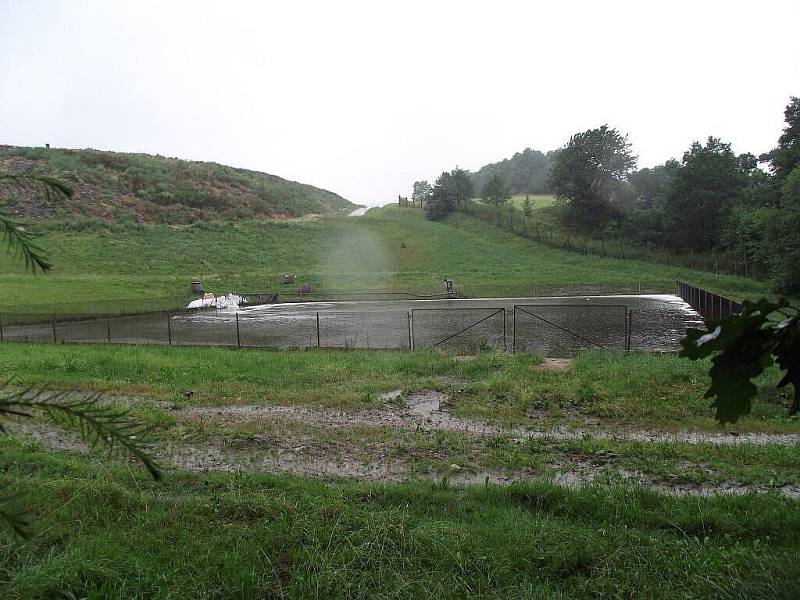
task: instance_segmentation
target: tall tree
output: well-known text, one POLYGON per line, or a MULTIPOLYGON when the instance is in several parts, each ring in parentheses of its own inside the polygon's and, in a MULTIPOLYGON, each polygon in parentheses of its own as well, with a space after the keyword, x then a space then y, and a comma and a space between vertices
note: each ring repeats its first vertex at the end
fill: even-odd
POLYGON ((488 180, 483 189, 482 194, 483 199, 494 206, 497 213, 498 223, 500 222, 500 209, 511 197, 511 192, 510 188, 500 175, 495 174, 488 180))
POLYGON ((800 163, 800 97, 792 97, 784 112, 786 125, 780 137, 776 148, 760 157, 762 161, 769 161, 771 165, 771 170, 776 178, 776 183, 778 188, 782 187, 784 180, 800 163))
POLYGON ((432 188, 427 180, 422 180, 414 182, 412 196, 414 203, 419 203, 422 207, 432 194, 432 188))
POLYGON ((474 185, 468 171, 458 168, 450 172, 444 172, 437 178, 425 208, 426 217, 430 219, 439 219, 456 210, 472 198, 474 191, 474 185))
POLYGON ((765 238, 765 247, 768 253, 768 261, 772 279, 776 290, 788 294, 800 294, 800 164, 798 164, 784 180, 781 190, 781 198, 779 206, 773 210, 767 225, 767 230, 765 238))
POLYGON ((475 190, 473 180, 468 171, 456 167, 450 174, 452 182, 452 188, 455 207, 457 209, 472 198, 475 190))
POLYGON ((454 211, 456 207, 455 192, 455 187, 452 174, 448 172, 443 172, 436 180, 429 199, 425 206, 425 214, 428 219, 435 220, 439 219, 454 211))
POLYGON ((717 138, 709 137, 705 145, 695 142, 684 155, 680 167, 674 170, 664 199, 667 233, 674 248, 689 251, 710 251, 719 246, 729 216, 733 208, 743 197, 747 179, 740 162, 727 143, 723 143, 717 138))
POLYGON ((526 147, 523 152, 518 152, 508 159, 486 165, 471 175, 477 189, 482 190, 490 178, 495 174, 500 175, 509 185, 513 193, 519 194, 526 193, 544 193, 548 192, 547 183, 547 175, 556 152, 545 153, 526 147))
POLYGON ((645 208, 650 208, 663 195, 669 182, 672 172, 679 166, 679 162, 671 158, 663 164, 650 168, 644 168, 634 172, 629 175, 629 180, 645 208))
POLYGON ((627 137, 613 128, 604 125, 572 136, 567 144, 558 154, 550 171, 549 184, 560 203, 566 207, 568 217, 584 229, 596 230, 602 227, 612 212, 614 194, 620 183, 626 181, 630 172, 636 167, 637 158, 631 153, 631 147, 627 137))

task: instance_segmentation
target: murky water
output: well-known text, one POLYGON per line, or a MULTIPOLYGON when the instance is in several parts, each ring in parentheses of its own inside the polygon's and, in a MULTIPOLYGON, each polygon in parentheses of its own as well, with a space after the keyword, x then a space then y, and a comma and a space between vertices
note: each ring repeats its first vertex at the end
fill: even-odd
POLYGON ((486 347, 519 352, 539 352, 551 356, 569 356, 585 348, 626 349, 626 315, 630 310, 630 348, 658 351, 675 351, 687 327, 701 326, 700 316, 678 297, 669 295, 617 296, 514 298, 286 303, 172 315, 154 314, 37 325, 6 327, 4 333, 6 340, 89 342, 189 345, 224 345, 249 347, 298 348, 316 347, 359 348, 441 348, 461 352, 473 352, 486 347))

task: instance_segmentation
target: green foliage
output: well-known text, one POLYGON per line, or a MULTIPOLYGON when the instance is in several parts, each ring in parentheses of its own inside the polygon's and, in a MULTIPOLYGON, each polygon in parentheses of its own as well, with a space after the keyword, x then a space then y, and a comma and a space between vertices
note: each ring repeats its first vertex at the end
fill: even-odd
POLYGON ((782 387, 790 384, 794 386, 795 399, 790 410, 791 414, 797 413, 800 408, 800 314, 784 301, 775 304, 763 299, 757 302, 744 302, 741 314, 710 323, 706 330, 690 329, 683 341, 681 355, 695 361, 715 353, 710 371, 711 384, 706 393, 706 398, 715 398, 716 418, 722 423, 733 423, 751 411, 751 400, 756 394, 756 387, 752 381, 774 362, 786 373, 778 385, 782 387))
POLYGON ((509 184, 512 193, 517 194, 529 193, 534 194, 548 193, 547 176, 557 151, 553 151, 545 153, 527 147, 523 152, 514 154, 512 158, 486 165, 471 175, 476 189, 483 190, 491 177, 497 174, 509 184))
MULTIPOLYGON (((120 447, 141 461, 154 478, 160 478, 160 469, 146 451, 145 430, 137 423, 129 419, 126 412, 120 412, 102 404, 102 396, 98 394, 80 397, 69 391, 50 392, 45 388, 30 387, 19 391, 6 384, 0 387, 0 433, 6 433, 2 419, 12 417, 32 417, 31 410, 40 412, 51 419, 60 420, 78 430, 83 440, 94 446, 100 444, 111 450, 120 447)), ((43 271, 49 270, 52 266, 42 249, 34 243, 34 236, 17 221, 10 218, 0 210, 0 226, 8 239, 10 248, 18 249, 23 255, 26 267, 35 273, 37 267, 43 271)), ((43 193, 47 196, 56 195, 71 197, 73 192, 69 186, 47 176, 21 176, 0 173, 0 182, 13 184, 18 192, 35 185, 34 193, 43 193)), ((25 512, 7 504, 14 501, 14 497, 1 497, 0 502, 0 516, 17 534, 26 535, 28 524, 25 512)))
MULTIPOLYGON (((612 177, 602 173, 594 177, 591 134, 600 139, 602 128, 574 136, 559 158, 552 157, 551 183, 559 181, 561 207, 547 208, 532 206, 535 212, 536 238, 570 248, 574 239, 583 238, 577 248, 606 256, 611 248, 613 255, 689 265, 693 267, 771 280, 774 290, 783 294, 800 293, 800 211, 792 172, 800 162, 800 99, 792 98, 786 109, 786 126, 775 150, 760 157, 760 161, 771 161, 771 175, 758 167, 759 160, 750 153, 735 155, 730 146, 711 136, 705 145, 694 143, 684 155, 682 162, 671 160, 657 166, 612 177), (600 191, 592 194, 578 194, 583 189, 600 191), (576 147, 587 149, 582 156, 576 147)), ((498 221, 504 227, 530 237, 527 215, 517 221, 510 212, 498 221), (522 231, 515 222, 524 222, 522 231)), ((484 181, 497 172, 509 182, 504 161, 480 170, 484 181)), ((468 207, 469 214, 478 214, 481 207, 468 207)), ((513 204, 523 209, 520 195, 513 204)))
POLYGON ((549 186, 567 209, 568 217, 581 227, 590 230, 597 230, 604 225, 613 212, 613 200, 619 186, 636 166, 636 157, 632 155, 628 139, 613 128, 604 125, 597 129, 592 129, 573 135, 557 156, 550 171, 549 186))
POLYGON ((27 229, 24 222, 14 219, 4 212, 4 202, 0 199, 0 233, 7 239, 9 251, 22 254, 26 268, 35 273, 37 268, 44 272, 49 271, 53 264, 47 259, 45 251, 35 241, 39 235, 27 229))
POLYGON ((523 214, 526 219, 531 217, 532 213, 532 207, 530 199, 527 193, 523 202, 522 207, 523 214))
MULTIPOLYGON (((25 267, 35 273, 37 268, 44 272, 50 270, 52 265, 47 258, 44 250, 35 241, 39 235, 27 229, 22 221, 12 218, 6 211, 6 199, 0 197, 0 234, 7 238, 9 250, 20 253, 24 259, 25 267)), ((70 198, 73 194, 72 188, 66 184, 49 176, 33 175, 17 175, 0 172, 0 192, 7 194, 42 194, 49 199, 56 197, 70 198)))
POLYGON ((416 203, 422 205, 430 199, 433 189, 427 180, 423 180, 421 181, 415 181, 413 185, 412 199, 416 203))
POLYGON ((664 201, 667 233, 673 246, 693 250, 712 250, 720 245, 723 231, 732 209, 743 196, 745 184, 745 175, 729 144, 724 143, 710 136, 705 147, 696 141, 684 155, 681 165, 673 170, 664 201))
POLYGON ((502 206, 511 198, 511 191, 509 187, 505 182, 500 175, 495 174, 486 183, 482 191, 482 196, 483 200, 491 204, 499 211, 502 206))
POLYGON ((632 172, 629 176, 629 180, 636 192, 642 204, 646 208, 650 208, 662 198, 674 172, 680 166, 677 160, 669 160, 662 165, 658 165, 652 168, 645 168, 632 172))
POLYGON ((467 202, 472 197, 474 190, 474 185, 468 171, 457 168, 450 172, 443 172, 437 179, 425 208, 426 218, 433 220, 440 219, 456 210, 467 202))
MULTIPOLYGON (((137 458, 145 467, 154 479, 161 479, 161 470, 148 451, 147 428, 130 418, 130 410, 122 410, 103 403, 103 393, 80 394, 74 391, 51 391, 46 387, 30 387, 23 389, 13 389, 8 384, 0 387, 0 418, 6 418, 10 416, 23 417, 33 417, 32 411, 38 411, 55 422, 66 426, 79 432, 82 439, 93 447, 101 445, 111 451, 119 449, 137 458)), ((4 430, 0 420, 0 432, 4 430)))
POLYGON ((771 164, 772 172, 776 178, 779 188, 792 171, 800 165, 800 97, 791 97, 784 113, 786 125, 778 141, 778 146, 770 152, 761 156, 761 160, 768 160, 771 164))
POLYGON ((787 294, 800 294, 800 164, 785 178, 782 188, 782 198, 777 208, 771 210, 766 225, 766 232, 762 246, 776 289, 787 294))

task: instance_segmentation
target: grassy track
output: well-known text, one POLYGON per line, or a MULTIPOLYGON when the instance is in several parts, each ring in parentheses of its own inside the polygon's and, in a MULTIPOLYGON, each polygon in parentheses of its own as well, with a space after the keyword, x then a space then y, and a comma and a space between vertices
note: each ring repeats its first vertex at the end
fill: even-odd
POLYGON ((0 253, 0 310, 19 310, 21 302, 40 304, 137 298, 184 295, 192 278, 201 277, 207 289, 218 292, 247 289, 279 289, 282 273, 296 273, 299 282, 308 282, 327 289, 387 289, 438 292, 446 275, 470 296, 525 295, 556 289, 564 292, 634 290, 672 291, 677 277, 735 297, 759 295, 767 291, 763 283, 644 262, 580 255, 525 240, 463 215, 455 215, 442 224, 423 220, 421 211, 391 207, 373 211, 361 218, 326 218, 318 221, 272 222, 245 222, 235 225, 201 223, 193 226, 115 226, 110 229, 81 231, 79 227, 55 226, 41 239, 57 264, 51 275, 35 277, 25 273, 17 258, 0 253))

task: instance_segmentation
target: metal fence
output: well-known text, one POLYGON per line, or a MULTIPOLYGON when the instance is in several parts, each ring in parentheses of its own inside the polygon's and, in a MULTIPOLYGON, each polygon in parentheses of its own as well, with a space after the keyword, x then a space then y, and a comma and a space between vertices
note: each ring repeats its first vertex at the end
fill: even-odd
POLYGON ((713 321, 730 315, 739 314, 743 307, 738 303, 732 300, 680 281, 676 281, 677 287, 677 295, 680 297, 707 321, 713 321))
POLYGON ((513 321, 512 326, 513 352, 544 352, 552 356, 570 356, 583 349, 588 348, 615 350, 631 350, 631 312, 627 305, 618 304, 596 305, 587 306, 583 304, 527 304, 513 306, 513 321))
POLYGON ((206 309, 174 311, 159 311, 143 314, 60 319, 50 315, 6 315, 0 326, 0 341, 20 342, 146 344, 177 346, 223 346, 285 349, 330 348, 415 349, 439 348, 450 351, 472 353, 488 348, 513 352, 537 352, 552 356, 570 356, 580 350, 591 348, 630 350, 630 312, 626 305, 527 304, 513 306, 513 311, 503 307, 465 307, 394 309, 377 311, 261 312, 206 309))

